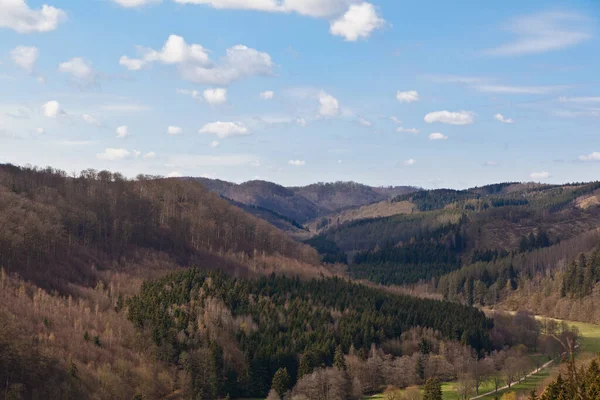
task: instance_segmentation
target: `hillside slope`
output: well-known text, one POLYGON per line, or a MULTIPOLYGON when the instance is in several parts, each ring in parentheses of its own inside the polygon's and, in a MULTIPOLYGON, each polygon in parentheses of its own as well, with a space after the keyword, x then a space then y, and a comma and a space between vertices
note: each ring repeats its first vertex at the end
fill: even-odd
POLYGON ((273 269, 288 264, 284 259, 304 264, 309 269, 318 265, 318 258, 313 249, 295 241, 268 223, 250 215, 208 191, 198 182, 175 179, 141 178, 130 182, 120 175, 107 172, 84 171, 79 176, 69 177, 63 172, 50 169, 40 170, 0 165, 0 219, 3 228, 0 232, 0 264, 10 273, 17 272, 23 277, 47 288, 61 286, 61 282, 93 284, 96 270, 125 268, 128 263, 144 264, 160 259, 177 266, 205 266, 243 275, 252 274, 259 262, 264 264, 269 257, 282 258, 273 269))
POLYGON ((240 184, 204 178, 185 178, 199 181, 211 191, 236 203, 256 207, 247 211, 262 217, 268 217, 269 222, 277 226, 288 227, 290 221, 294 225, 303 224, 310 220, 346 209, 358 207, 390 199, 401 194, 415 192, 416 188, 402 186, 396 187, 372 187, 352 182, 319 183, 303 187, 293 187, 287 188, 267 181, 251 181, 240 184), (274 215, 266 216, 264 211, 272 211, 274 215), (282 217, 280 221, 276 221, 277 216, 282 217))

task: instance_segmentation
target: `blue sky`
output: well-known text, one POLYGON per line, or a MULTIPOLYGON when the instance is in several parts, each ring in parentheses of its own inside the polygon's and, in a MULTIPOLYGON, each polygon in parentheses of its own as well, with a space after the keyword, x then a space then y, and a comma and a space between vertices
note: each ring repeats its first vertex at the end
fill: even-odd
POLYGON ((481 1, 301 0, 0 0, 0 162, 51 166, 72 172, 90 168, 120 171, 131 178, 140 173, 170 176, 205 176, 239 182, 260 178, 292 186, 319 181, 351 180, 374 185, 410 185, 459 188, 501 181, 565 182, 594 180, 600 178, 600 43, 597 38, 600 4, 595 0, 562 2, 509 0, 483 7, 481 1))

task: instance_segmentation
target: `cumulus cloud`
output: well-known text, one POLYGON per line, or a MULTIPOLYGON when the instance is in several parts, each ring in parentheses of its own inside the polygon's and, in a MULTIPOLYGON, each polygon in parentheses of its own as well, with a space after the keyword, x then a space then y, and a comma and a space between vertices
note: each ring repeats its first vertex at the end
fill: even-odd
POLYGON ((372 126, 372 122, 364 118, 360 117, 358 120, 359 123, 363 126, 368 127, 372 126))
POLYGON ((133 8, 146 6, 155 3, 159 3, 163 0, 111 0, 115 3, 125 8, 133 8))
POLYGON ((211 148, 215 148, 218 147, 220 143, 218 141, 214 140, 210 142, 209 145, 211 148))
POLYGON ((11 51, 10 54, 12 61, 19 67, 30 73, 32 73, 39 56, 39 50, 35 47, 22 46, 18 46, 11 51))
POLYGON ((600 152, 593 152, 587 155, 582 155, 577 158, 581 161, 600 161, 600 152))
POLYGON ((40 9, 33 9, 27 5, 26 0, 0 0, 0 27, 8 28, 20 33, 46 32, 55 30, 59 24, 67 19, 67 15, 63 10, 44 4, 40 9))
POLYGON ((533 172, 528 176, 532 179, 537 180, 541 180, 549 178, 550 176, 549 172, 545 171, 540 171, 542 172, 533 172))
POLYGON ((296 122, 296 124, 302 127, 304 127, 308 124, 306 120, 303 118, 297 118, 295 122, 296 122))
POLYGON ((466 125, 474 123, 474 113, 469 111, 464 111, 452 112, 444 110, 429 113, 424 117, 424 121, 428 123, 433 123, 437 122, 446 124, 459 125, 466 125))
POLYGON ((203 95, 206 102, 212 105, 219 105, 223 104, 227 102, 227 90, 223 88, 215 88, 213 89, 208 89, 204 90, 203 95))
POLYGON ((84 114, 81 116, 82 120, 91 125, 93 125, 99 127, 102 125, 98 119, 88 114, 84 114))
POLYGON ((167 129, 167 134, 170 135, 178 135, 182 133, 183 131, 184 130, 180 127, 176 126, 169 126, 167 129))
POLYGON ((130 133, 129 132, 128 126, 120 126, 116 128, 116 137, 121 138, 123 138, 129 136, 130 133))
POLYGON ((120 64, 131 70, 138 70, 145 66, 155 62, 159 62, 165 64, 180 64, 188 62, 192 62, 207 66, 210 62, 208 52, 203 46, 196 44, 188 45, 183 37, 176 35, 170 35, 160 51, 142 47, 138 47, 138 52, 142 56, 136 59, 122 56, 120 60, 120 64))
POLYGON ((396 131, 399 133, 406 133, 419 134, 420 132, 418 129, 414 128, 406 128, 401 126, 396 129, 396 131))
POLYGON ((103 153, 99 153, 95 156, 100 160, 105 160, 112 161, 125 159, 130 157, 132 154, 131 152, 125 149, 121 148, 106 148, 103 153))
POLYGON ((154 152, 149 152, 143 155, 144 160, 145 159, 151 159, 156 158, 156 153, 154 152))
POLYGON ((42 105, 42 111, 43 115, 49 118, 55 118, 60 115, 65 113, 63 111, 60 105, 57 101, 50 101, 42 105))
POLYGON ((173 172, 169 172, 167 176, 169 178, 177 178, 182 177, 182 176, 181 172, 175 171, 171 171, 173 172))
POLYGON ((36 128, 36 130, 35 130, 37 134, 41 135, 45 133, 45 130, 44 129, 40 127, 41 128, 36 128))
POLYGON ((130 70, 139 70, 155 62, 171 65, 177 65, 182 78, 197 83, 212 85, 227 85, 234 81, 244 78, 257 75, 271 75, 274 64, 269 54, 243 45, 236 45, 226 50, 226 54, 220 61, 214 61, 210 59, 208 50, 198 44, 188 45, 182 36, 171 35, 160 51, 142 47, 138 47, 139 58, 131 58, 123 55, 120 60, 120 64, 130 70))
POLYGON ((428 136, 429 140, 446 140, 449 138, 441 133, 437 132, 436 133, 432 133, 428 136))
POLYGON ((199 130, 199 133, 204 134, 213 134, 222 139, 235 136, 243 136, 251 134, 247 127, 243 123, 239 122, 226 122, 216 121, 218 122, 209 123, 199 130))
POLYGON ((347 41, 355 41, 361 38, 366 38, 370 36, 373 31, 382 27, 385 25, 385 20, 379 17, 373 4, 365 2, 361 4, 351 5, 346 13, 331 23, 330 30, 330 34, 343 37, 347 41))
POLYGON ((391 119, 390 120, 399 125, 403 124, 402 123, 402 121, 397 118, 398 117, 393 116, 389 118, 391 119))
POLYGON ((415 102, 420 100, 420 97, 417 91, 411 90, 409 91, 398 91, 396 97, 399 102, 408 103, 415 102))
POLYGON ((176 3, 185 4, 209 5, 217 9, 236 9, 251 10, 280 13, 297 13, 301 15, 320 18, 331 17, 343 14, 347 10, 349 5, 363 3, 363 0, 174 0, 176 3))
POLYGON ((416 164, 416 160, 415 160, 411 158, 412 159, 409 159, 405 161, 404 160, 404 165, 407 166, 412 166, 416 164))
POLYGON ((270 91, 265 91, 260 93, 260 98, 264 100, 268 100, 273 99, 274 95, 274 92, 269 90, 270 91))
POLYGON ((541 53, 565 48, 577 45, 592 38, 589 19, 581 14, 562 12, 543 12, 532 15, 520 17, 512 21, 507 29, 517 36, 514 41, 486 51, 485 54, 496 56, 508 56, 541 53))
POLYGON ((326 117, 334 117, 338 115, 340 110, 339 109, 339 103, 337 99, 329 94, 323 91, 321 91, 319 95, 320 110, 319 111, 320 115, 326 117))
POLYGON ((498 113, 494 115, 494 117, 495 119, 502 123, 509 124, 515 123, 513 119, 504 117, 502 114, 498 113))
POLYGON ((288 165, 297 166, 305 166, 306 164, 307 163, 303 160, 289 160, 288 163, 288 165))
POLYGON ((79 57, 75 57, 68 61, 64 62, 59 65, 58 71, 66 74, 70 75, 72 82, 83 85, 88 85, 93 84, 96 80, 97 74, 93 67, 91 63, 79 57))

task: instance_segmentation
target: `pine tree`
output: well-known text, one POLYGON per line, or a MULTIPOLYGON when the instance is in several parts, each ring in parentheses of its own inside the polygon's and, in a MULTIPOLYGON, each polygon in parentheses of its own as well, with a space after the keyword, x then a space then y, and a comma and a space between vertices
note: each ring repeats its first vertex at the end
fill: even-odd
POLYGON ((290 386, 290 377, 288 373, 287 368, 279 368, 276 372, 273 378, 272 383, 272 389, 276 391, 281 398, 286 393, 290 386))
POLYGON ((337 345, 334 355, 334 360, 333 364, 337 369, 342 370, 346 370, 347 366, 346 365, 345 358, 341 345, 337 345))
POLYGON ((429 378, 426 382, 424 387, 423 400, 442 400, 442 391, 441 384, 437 378, 429 378))

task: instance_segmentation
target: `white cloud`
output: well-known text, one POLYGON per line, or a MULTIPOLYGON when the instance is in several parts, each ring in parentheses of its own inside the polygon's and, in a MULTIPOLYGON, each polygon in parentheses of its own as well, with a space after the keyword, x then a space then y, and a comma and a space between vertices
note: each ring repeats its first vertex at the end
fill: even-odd
POLYGON ((502 114, 498 113, 494 115, 494 118, 500 122, 507 124, 511 124, 515 122, 514 121, 513 119, 504 117, 502 114))
POLYGON ((289 160, 288 163, 288 165, 297 166, 305 166, 306 164, 307 163, 303 160, 289 160))
POLYGON ((176 126, 169 126, 167 129, 167 134, 170 135, 178 135, 182 133, 183 131, 184 130, 180 127, 176 126))
POLYGON ((464 111, 452 112, 444 110, 428 113, 424 118, 425 122, 430 123, 436 122, 455 125, 466 125, 474 123, 474 113, 469 111, 464 111))
POLYGON ((100 108, 105 111, 121 113, 130 113, 147 111, 152 109, 152 107, 145 105, 141 104, 127 103, 114 103, 112 104, 106 104, 101 106, 100 108))
POLYGON ((542 172, 533 172, 528 176, 532 179, 537 180, 541 180, 549 178, 550 176, 549 172, 545 171, 540 171, 542 172))
POLYGON ((165 64, 180 64, 190 62, 206 65, 210 64, 208 52, 203 46, 196 44, 188 45, 183 37, 176 35, 170 35, 160 51, 142 47, 138 47, 141 58, 137 59, 133 59, 123 55, 120 60, 120 64, 131 70, 138 70, 145 66, 154 62, 159 62, 165 64))
POLYGON ((483 77, 472 76, 450 75, 445 75, 429 74, 424 76, 429 80, 433 82, 440 83, 454 83, 472 85, 486 83, 490 79, 483 77))
POLYGON ((83 85, 88 85, 93 84, 96 80, 97 74, 92 65, 92 64, 80 57, 75 57, 68 61, 64 62, 59 65, 58 72, 65 73, 70 75, 73 82, 83 85))
POLYGON ((116 128, 116 137, 121 138, 123 138, 129 136, 129 131, 128 126, 120 126, 116 128))
POLYGON ((207 66, 190 63, 182 65, 181 72, 183 78, 196 83, 215 85, 227 85, 237 80, 252 76, 266 76, 271 75, 274 64, 269 54, 243 45, 236 45, 226 50, 226 56, 218 63, 212 63, 207 66))
POLYGON ((175 171, 171 171, 173 172, 169 172, 167 176, 169 178, 177 178, 182 177, 182 176, 181 172, 175 171))
POLYGON ((18 46, 10 52, 11 58, 16 65, 28 72, 32 73, 39 56, 39 51, 36 47, 18 46))
POLYGON ((81 117, 84 121, 91 125, 93 125, 99 127, 102 125, 98 119, 88 114, 83 114, 81 117))
POLYGON ((133 150, 133 154, 135 158, 139 158, 141 155, 142 154, 141 151, 137 150, 133 150))
POLYGON ((144 160, 145 159, 151 159, 156 158, 156 153, 154 152, 149 152, 143 155, 144 160))
POLYGON ((209 145, 211 148, 215 148, 218 147, 220 143, 218 141, 214 140, 210 142, 209 145))
POLYGON ((91 145, 96 143, 95 141, 85 140, 65 140, 57 142, 57 143, 64 146, 86 146, 91 145))
POLYGON ((437 132, 436 133, 432 133, 428 136, 429 140, 446 140, 449 138, 441 133, 437 132))
POLYGON ((308 124, 306 120, 303 118, 297 118, 295 122, 296 122, 296 124, 302 127, 304 127, 308 124))
POLYGON ((123 7, 128 8, 132 8, 141 7, 149 5, 153 3, 159 3, 163 0, 111 0, 115 3, 123 7))
POLYGON ((333 117, 339 115, 339 104, 338 100, 334 97, 323 91, 321 91, 319 95, 320 110, 319 111, 320 115, 326 117, 333 117))
POLYGON ((131 152, 125 149, 121 148, 106 148, 103 153, 99 153, 95 156, 100 160, 105 160, 112 161, 125 159, 130 157, 132 154, 131 152))
POLYGON ((226 122, 216 121, 218 122, 209 123, 199 130, 199 133, 204 134, 214 134, 218 137, 222 139, 229 137, 238 136, 250 135, 251 134, 247 127, 243 123, 239 122, 226 122))
POLYGON ((563 96, 558 99, 558 100, 563 103, 600 103, 600 97, 567 97, 563 96))
POLYGON ((188 95, 192 97, 193 99, 201 101, 202 99, 202 94, 197 90, 181 89, 177 89, 177 94, 186 95, 188 95))
POLYGON ((269 54, 243 45, 236 45, 226 50, 226 55, 220 61, 216 62, 210 59, 208 50, 198 44, 188 45, 182 36, 170 35, 163 48, 159 51, 138 46, 139 58, 131 58, 127 56, 122 56, 119 63, 130 70, 138 70, 155 62, 172 65, 178 65, 180 74, 183 79, 198 83, 212 85, 227 85, 234 81, 244 78, 257 75, 271 75, 274 64, 269 54))
POLYGON ((389 118, 391 119, 390 120, 394 122, 399 125, 403 124, 402 123, 402 121, 397 118, 398 117, 393 116, 389 118))
POLYGON ((25 0, 0 0, 0 27, 8 28, 20 33, 46 32, 55 30, 59 24, 67 19, 66 13, 62 10, 45 4, 39 9, 33 9, 28 6, 25 0))
POLYGON ((577 45, 592 37, 588 24, 588 20, 585 16, 573 13, 557 12, 544 12, 514 19, 507 29, 517 35, 516 41, 486 51, 487 55, 502 56, 508 56, 541 53, 565 48, 577 45))
POLYGON ((37 134, 41 135, 45 133, 45 130, 42 128, 36 128, 36 130, 35 130, 37 134))
POLYGON ((270 91, 265 91, 260 93, 260 98, 264 100, 268 100, 273 99, 274 95, 274 92, 269 90, 270 91))
POLYGON ((600 161, 600 152, 593 152, 587 155, 584 155, 580 156, 577 158, 581 161, 600 161))
POLYGON ((498 166, 498 163, 494 161, 486 161, 484 164, 484 166, 498 166))
POLYGON ((473 86, 474 89, 480 92, 488 93, 507 94, 546 94, 562 90, 569 88, 568 86, 522 86, 502 85, 485 84, 473 86))
POLYGON ((420 100, 420 97, 417 91, 411 90, 409 91, 398 91, 396 97, 399 102, 408 103, 415 102, 420 100))
POLYGON ((359 123, 363 126, 368 127, 372 126, 372 122, 364 118, 360 117, 358 120, 359 123))
POLYGON ((256 156, 245 154, 234 154, 215 156, 181 154, 183 155, 170 156, 168 167, 175 168, 187 168, 210 167, 227 167, 250 166, 254 165, 259 161, 256 156))
POLYGON ((208 89, 204 90, 203 95, 206 102, 212 105, 219 105, 223 104, 227 102, 227 90, 223 88, 216 88, 214 89, 208 89))
POLYGON ((55 118, 59 115, 64 114, 64 112, 61 108, 60 104, 56 101, 49 101, 42 106, 42 109, 43 115, 49 118, 55 118))
POLYGON ((399 133, 407 133, 418 134, 421 132, 417 129, 415 128, 405 128, 400 126, 395 130, 399 133))
POLYGON ((361 3, 361 0, 174 0, 176 3, 185 4, 209 5, 217 9, 233 9, 252 10, 269 12, 288 13, 294 12, 302 15, 321 18, 334 16, 343 13, 349 4, 361 3))
POLYGON ((412 166, 416 164, 416 160, 415 160, 411 158, 412 159, 409 159, 405 161, 404 160, 404 165, 407 166, 412 166))
POLYGON ((351 5, 346 13, 331 23, 330 30, 330 34, 343 37, 347 41, 355 41, 361 38, 368 38, 373 31, 382 27, 385 25, 385 20, 379 17, 373 4, 364 1, 362 4, 351 5))

